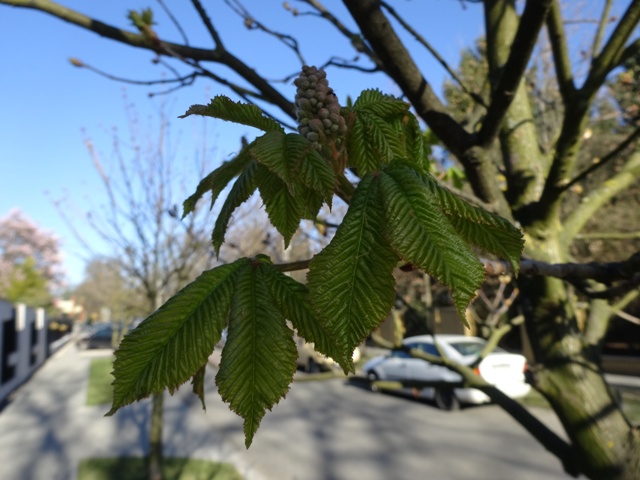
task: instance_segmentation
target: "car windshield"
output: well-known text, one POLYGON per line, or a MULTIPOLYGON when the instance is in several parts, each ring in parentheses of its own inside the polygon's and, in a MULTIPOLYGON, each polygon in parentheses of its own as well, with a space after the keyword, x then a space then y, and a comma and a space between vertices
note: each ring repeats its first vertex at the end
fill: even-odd
MULTIPOLYGON (((464 356, 476 355, 480 354, 486 343, 485 341, 479 342, 472 342, 467 341, 463 342, 452 342, 448 344, 453 348, 459 353, 464 356)), ((500 353, 506 352, 502 349, 497 347, 492 351, 500 353)))

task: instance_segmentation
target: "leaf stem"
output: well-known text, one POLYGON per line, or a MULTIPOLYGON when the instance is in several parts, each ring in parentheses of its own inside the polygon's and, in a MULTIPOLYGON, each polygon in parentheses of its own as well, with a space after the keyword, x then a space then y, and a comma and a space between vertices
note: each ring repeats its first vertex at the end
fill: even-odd
POLYGON ((303 270, 308 269, 311 259, 307 259, 305 260, 297 261, 288 263, 274 264, 273 267, 276 270, 280 272, 289 272, 303 270))

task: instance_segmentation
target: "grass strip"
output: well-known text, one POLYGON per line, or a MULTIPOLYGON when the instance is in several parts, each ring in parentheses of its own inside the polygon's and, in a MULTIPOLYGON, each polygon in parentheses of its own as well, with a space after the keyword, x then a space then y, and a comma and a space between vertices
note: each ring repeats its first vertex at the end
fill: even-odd
MULTIPOLYGON (((78 480, 147 480, 146 458, 124 457, 121 458, 93 458, 81 460, 78 469, 78 480)), ((199 459, 177 458, 164 458, 163 471, 165 480, 243 480, 233 465, 226 463, 208 461, 199 459)))
POLYGON ((90 364, 86 404, 90 406, 107 404, 111 403, 113 389, 111 384, 113 380, 111 373, 112 369, 113 357, 93 358, 90 364))

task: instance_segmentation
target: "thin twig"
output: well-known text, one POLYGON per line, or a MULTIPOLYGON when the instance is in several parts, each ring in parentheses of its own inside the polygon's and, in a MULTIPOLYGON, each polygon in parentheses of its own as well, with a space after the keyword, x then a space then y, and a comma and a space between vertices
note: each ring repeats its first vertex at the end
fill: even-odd
POLYGON ((220 50, 224 48, 221 37, 220 37, 211 20, 201 3, 200 0, 192 0, 192 4, 193 4, 206 28, 215 44, 215 48, 220 50))
POLYGON ((431 54, 442 66, 456 82, 464 92, 468 95, 478 104, 486 108, 488 108, 481 95, 478 94, 472 91, 465 85, 463 81, 431 44, 399 15, 394 8, 382 0, 381 4, 402 26, 406 30, 421 44, 428 50, 431 54))
POLYGON ((157 0, 161 7, 169 17, 171 21, 174 25, 182 37, 185 45, 189 47, 189 41, 187 36, 184 30, 181 25, 171 11, 166 5, 163 0, 157 0))
POLYGON ((274 37, 294 52, 298 59, 301 65, 305 65, 306 62, 301 52, 297 39, 293 36, 272 30, 253 16, 249 12, 239 0, 224 0, 231 10, 232 10, 242 18, 243 18, 246 27, 250 30, 256 29, 274 37))
POLYGON ((606 0, 600 20, 598 26, 596 34, 594 38, 592 49, 592 57, 596 57, 598 55, 601 43, 604 35, 604 31, 606 27, 606 24, 610 22, 609 15, 613 2, 613 0, 606 0))
POLYGON ((478 136, 478 145, 489 146, 498 133, 503 119, 509 108, 524 75, 540 31, 551 5, 551 0, 528 0, 521 16, 519 25, 512 43, 509 56, 502 69, 502 74, 493 89, 492 100, 478 136))
POLYGON ((151 80, 136 80, 114 75, 101 70, 89 64, 73 59, 70 61, 76 66, 87 69, 95 73, 108 79, 124 83, 136 85, 145 85, 149 86, 153 85, 170 84, 178 83, 180 87, 191 85, 199 74, 197 72, 193 72, 187 75, 176 77, 178 78, 151 80))
POLYGON ((637 325, 640 325, 640 318, 634 316, 627 313, 623 311, 618 310, 613 312, 612 313, 628 321, 637 325))
POLYGON ((640 127, 637 127, 632 133, 628 135, 626 139, 622 142, 610 152, 603 157, 596 163, 594 163, 578 174, 566 184, 558 188, 559 193, 565 191, 584 179, 589 175, 614 159, 628 147, 636 141, 640 136, 640 127))
POLYGON ((581 233, 576 235, 575 239, 597 239, 613 241, 625 241, 635 239, 640 239, 640 231, 634 232, 597 232, 581 233))
POLYGON ((336 17, 317 0, 298 0, 308 5, 316 10, 316 12, 301 12, 297 15, 310 15, 322 18, 328 21, 341 33, 346 37, 357 52, 363 53, 375 63, 378 69, 383 69, 384 65, 372 49, 364 42, 359 34, 351 31, 336 17))

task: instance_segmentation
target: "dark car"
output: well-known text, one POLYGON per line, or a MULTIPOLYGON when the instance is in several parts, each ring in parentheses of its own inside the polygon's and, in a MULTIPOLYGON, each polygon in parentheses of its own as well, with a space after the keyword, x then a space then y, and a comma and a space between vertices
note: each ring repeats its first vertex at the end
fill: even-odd
POLYGON ((101 324, 93 327, 86 331, 81 333, 76 340, 76 344, 78 348, 83 350, 95 348, 113 348, 112 342, 113 334, 113 326, 110 324, 101 324))

